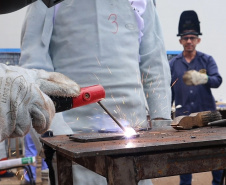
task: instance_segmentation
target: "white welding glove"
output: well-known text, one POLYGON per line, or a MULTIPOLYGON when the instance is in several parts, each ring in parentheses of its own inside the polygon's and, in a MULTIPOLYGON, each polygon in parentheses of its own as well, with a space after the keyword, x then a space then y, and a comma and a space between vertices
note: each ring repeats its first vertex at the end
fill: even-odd
POLYGON ((47 72, 43 70, 39 70, 25 69, 20 67, 14 66, 7 66, 3 64, 0 64, 0 141, 10 137, 17 137, 25 135, 29 130, 32 124, 35 130, 40 134, 46 131, 49 127, 52 119, 55 113, 55 109, 54 105, 52 101, 47 95, 58 96, 62 96, 75 97, 79 95, 80 91, 80 87, 74 82, 65 76, 59 73, 51 72, 47 72))
POLYGON ((207 74, 201 73, 195 70, 191 70, 186 72, 185 73, 183 76, 183 80, 186 85, 195 85, 206 84, 208 82, 208 78, 207 74))

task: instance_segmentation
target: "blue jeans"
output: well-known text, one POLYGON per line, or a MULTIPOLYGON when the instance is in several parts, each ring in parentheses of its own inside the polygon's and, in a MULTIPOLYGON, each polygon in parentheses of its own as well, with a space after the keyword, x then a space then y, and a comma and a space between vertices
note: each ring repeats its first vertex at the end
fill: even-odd
MULTIPOLYGON (((25 157, 30 157, 35 156, 37 155, 37 151, 34 143, 33 142, 31 137, 30 134, 28 134, 24 137, 25 153, 25 157)), ((30 165, 32 172, 34 180, 36 180, 36 166, 30 165)), ((45 162, 43 158, 42 160, 42 168, 40 169, 44 170, 48 168, 46 163, 45 162)), ((25 179, 26 181, 30 182, 28 174, 26 172, 25 179)))
MULTIPOLYGON (((216 171, 212 171, 213 180, 212 181, 212 185, 219 185, 220 183, 223 172, 223 170, 214 170, 216 171)), ((185 175, 180 175, 180 185, 191 185, 192 178, 192 174, 183 174, 185 175)))

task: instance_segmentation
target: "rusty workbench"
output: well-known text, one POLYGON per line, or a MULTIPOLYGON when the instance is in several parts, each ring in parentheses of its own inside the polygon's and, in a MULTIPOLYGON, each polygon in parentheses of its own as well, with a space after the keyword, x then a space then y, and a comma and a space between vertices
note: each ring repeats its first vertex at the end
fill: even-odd
POLYGON ((169 127, 166 129, 155 129, 148 131, 140 132, 140 137, 128 140, 118 140, 95 142, 85 143, 81 143, 69 140, 68 136, 58 136, 50 138, 41 138, 41 141, 56 150, 58 169, 58 181, 60 185, 65 185, 72 184, 72 162, 75 162, 107 178, 108 182, 108 185, 137 185, 139 180, 143 179, 154 178, 177 175, 187 173, 192 173, 208 171, 220 169, 226 169, 226 127, 212 127, 199 128, 187 131, 177 131, 169 127))

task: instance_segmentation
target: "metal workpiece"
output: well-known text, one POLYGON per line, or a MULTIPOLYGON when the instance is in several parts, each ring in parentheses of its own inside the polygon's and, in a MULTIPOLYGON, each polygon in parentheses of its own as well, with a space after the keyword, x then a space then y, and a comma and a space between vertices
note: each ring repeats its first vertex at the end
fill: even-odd
MULTIPOLYGON (((189 130, 176 131, 172 128, 167 130, 158 130, 154 129, 147 131, 138 132, 140 137, 129 139, 117 140, 90 142, 83 143, 74 141, 69 139, 69 136, 65 135, 57 136, 50 138, 42 138, 43 142, 51 146, 55 149, 64 150, 68 155, 72 155, 72 157, 77 157, 103 155, 118 155, 127 153, 132 154, 130 153, 153 152, 171 150, 180 150, 181 148, 202 147, 216 146, 217 145, 226 143, 226 128, 210 127, 201 128, 189 130)), ((90 133, 90 136, 98 134, 101 136, 102 133, 90 133)))
POLYGON ((172 127, 177 130, 188 130, 193 128, 202 127, 208 126, 208 123, 211 122, 219 120, 223 119, 222 118, 222 116, 220 112, 218 111, 202 111, 204 112, 200 112, 192 113, 189 115, 175 117, 171 124, 172 127))
MULTIPOLYGON (((115 140, 92 142, 83 143, 70 140, 68 136, 58 136, 50 138, 41 138, 42 142, 55 149, 58 155, 65 160, 65 164, 69 164, 73 161, 107 178, 108 182, 108 185, 137 185, 141 179, 155 178, 190 173, 202 172, 226 168, 226 127, 202 127, 197 129, 177 131, 172 128, 170 129, 154 129, 147 131, 138 132, 140 137, 131 139, 115 140)), ((60 172, 61 177, 66 176, 66 172, 62 170, 60 172)), ((71 167, 66 171, 69 175, 71 172, 71 167)), ((66 177, 70 182, 70 175, 66 177)), ((61 160, 61 165, 65 165, 61 160)), ((59 182, 63 182, 63 180, 59 179, 59 182)))

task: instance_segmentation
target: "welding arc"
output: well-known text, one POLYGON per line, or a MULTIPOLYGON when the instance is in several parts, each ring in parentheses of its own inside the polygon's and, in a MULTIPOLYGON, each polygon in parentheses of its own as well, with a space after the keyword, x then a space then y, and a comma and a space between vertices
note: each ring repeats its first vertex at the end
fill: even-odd
POLYGON ((103 104, 99 101, 100 102, 97 102, 105 111, 116 123, 124 132, 126 132, 125 128, 119 123, 109 111, 105 108, 103 104))

